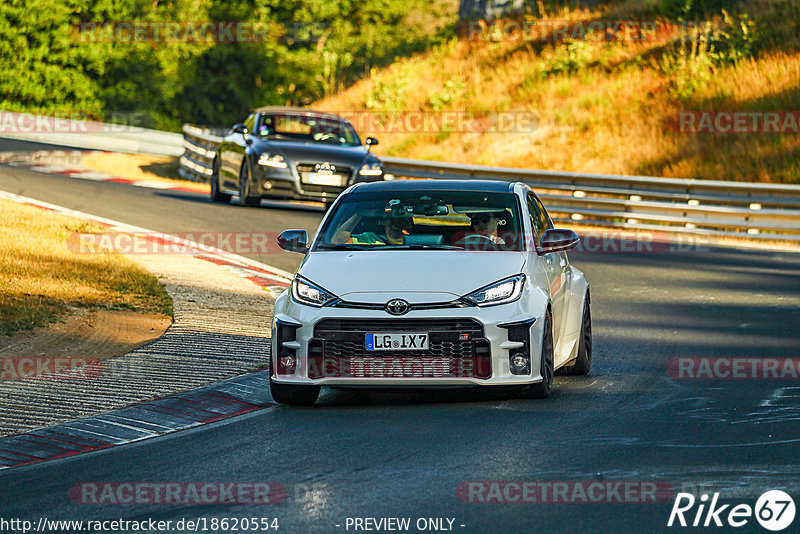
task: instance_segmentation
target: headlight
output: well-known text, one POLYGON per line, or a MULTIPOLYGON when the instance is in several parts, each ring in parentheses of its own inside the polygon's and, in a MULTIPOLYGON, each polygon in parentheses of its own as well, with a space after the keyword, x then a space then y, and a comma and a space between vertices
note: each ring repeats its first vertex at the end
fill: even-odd
POLYGON ((276 168, 286 168, 287 164, 285 159, 282 155, 278 154, 271 154, 265 153, 260 156, 258 162, 259 165, 276 168))
POLYGON ((366 163, 361 167, 359 171, 359 175, 364 176, 379 176, 383 174, 383 165, 379 162, 374 162, 370 163, 366 163))
POLYGON ((520 298, 525 279, 525 274, 519 274, 484 287, 475 291, 464 297, 479 306, 487 306, 503 304, 515 301, 520 298))
POLYGON ((296 301, 313 306, 319 307, 336 298, 334 295, 309 281, 298 276, 293 279, 292 286, 292 296, 296 301))

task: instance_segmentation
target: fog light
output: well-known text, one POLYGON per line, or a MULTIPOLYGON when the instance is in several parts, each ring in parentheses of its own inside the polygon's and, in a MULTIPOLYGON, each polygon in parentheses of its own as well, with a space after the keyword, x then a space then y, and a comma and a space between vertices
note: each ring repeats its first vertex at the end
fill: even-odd
POLYGON ((270 181, 266 180, 264 180, 262 184, 264 190, 270 190, 273 186, 273 185, 270 181))
POLYGON ((529 363, 529 360, 527 356, 521 353, 516 353, 511 358, 511 364, 514 371, 521 372, 525 371, 528 367, 529 363))
POLYGON ((278 360, 278 364, 279 374, 290 374, 294 373, 296 365, 296 357, 289 355, 281 355, 278 360))

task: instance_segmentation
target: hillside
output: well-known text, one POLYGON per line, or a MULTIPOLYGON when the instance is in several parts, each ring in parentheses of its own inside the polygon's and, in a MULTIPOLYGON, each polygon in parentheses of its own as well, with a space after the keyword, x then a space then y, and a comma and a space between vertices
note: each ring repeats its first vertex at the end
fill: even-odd
POLYGON ((527 17, 529 31, 513 31, 522 25, 468 25, 457 38, 379 70, 344 91, 314 103, 315 108, 345 112, 355 117, 362 134, 379 137, 378 154, 446 161, 561 170, 788 183, 800 183, 800 38, 800 5, 794 0, 763 0, 756 2, 652 0, 604 2, 593 8, 553 8, 539 2, 537 13, 527 17), (535 128, 520 128, 510 133, 480 133, 456 126, 428 131, 402 119, 412 112, 439 117, 456 111, 473 117, 524 112, 535 116, 535 128), (588 31, 591 23, 610 29, 604 37, 588 31))

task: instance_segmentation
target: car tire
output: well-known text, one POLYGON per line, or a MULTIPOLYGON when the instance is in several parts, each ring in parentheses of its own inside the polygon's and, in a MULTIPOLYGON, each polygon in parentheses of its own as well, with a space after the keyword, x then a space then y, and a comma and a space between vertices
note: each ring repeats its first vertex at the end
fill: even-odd
POLYGON ((559 369, 559 373, 565 375, 585 375, 589 373, 591 368, 592 350, 592 333, 591 322, 590 299, 588 288, 584 302, 584 307, 579 341, 578 354, 576 359, 571 365, 567 365, 559 369))
POLYGON ((220 191, 219 180, 219 168, 220 164, 218 159, 215 158, 212 165, 212 174, 210 178, 210 184, 211 188, 210 197, 213 202, 229 203, 231 199, 231 195, 220 191))
POLYGON ((549 397, 553 389, 554 346, 553 341, 551 312, 548 310, 545 316, 545 321, 541 346, 542 348, 540 360, 540 373, 542 377, 542 381, 528 386, 522 391, 522 398, 532 398, 543 399, 549 397))
POLYGON ((246 207, 258 207, 260 204, 260 197, 254 197, 250 196, 250 168, 249 163, 245 161, 240 172, 239 181, 239 205, 246 207))
POLYGON ((293 385, 276 383, 270 376, 270 391, 273 398, 277 403, 298 406, 311 406, 315 404, 320 392, 320 386, 293 385))

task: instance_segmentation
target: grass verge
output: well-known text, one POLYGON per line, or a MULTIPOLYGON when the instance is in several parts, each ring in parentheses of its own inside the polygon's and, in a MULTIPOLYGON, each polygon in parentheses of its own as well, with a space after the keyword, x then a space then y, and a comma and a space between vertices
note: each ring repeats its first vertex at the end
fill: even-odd
POLYGON ((173 314, 171 298, 157 278, 126 257, 113 253, 79 254, 71 251, 67 241, 74 232, 102 232, 103 226, 5 200, 0 200, 0 281, 0 334, 6 335, 16 331, 45 325, 62 317, 70 306, 78 306, 130 310, 149 313, 173 314))

